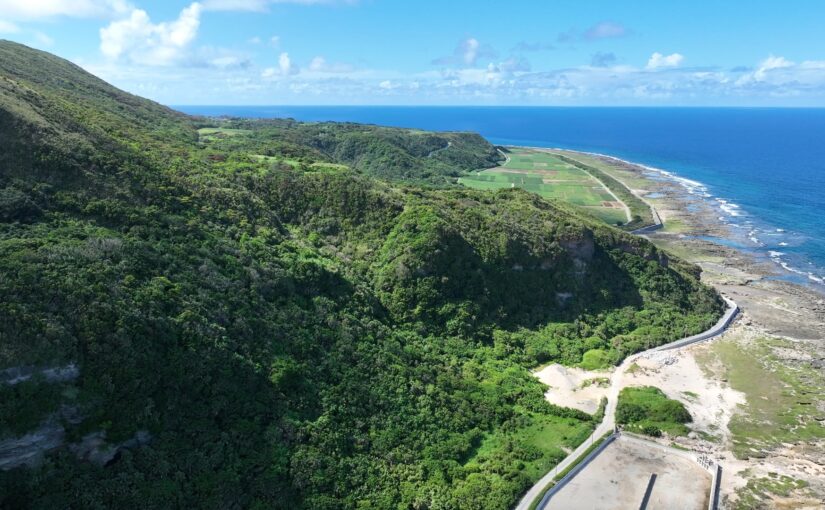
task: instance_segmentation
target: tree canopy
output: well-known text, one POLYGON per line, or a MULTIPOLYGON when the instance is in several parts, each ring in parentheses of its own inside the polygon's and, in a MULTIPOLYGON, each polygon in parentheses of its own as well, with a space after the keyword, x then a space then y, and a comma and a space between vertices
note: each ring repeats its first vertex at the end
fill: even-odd
POLYGON ((36 377, 22 385, 1 386, 0 440, 50 419, 61 422, 68 445, 101 431, 110 445, 123 444, 143 430, 152 438, 140 447, 123 448, 106 466, 86 461, 69 448, 57 448, 41 466, 0 472, 0 507, 37 508, 509 508, 529 485, 587 435, 595 424, 589 415, 549 404, 528 369, 544 362, 581 363, 586 352, 600 349, 607 361, 708 327, 721 315, 721 299, 698 281, 698 268, 669 257, 647 241, 605 226, 567 206, 516 189, 490 193, 452 187, 451 175, 496 163, 498 152, 477 134, 424 132, 348 124, 192 118, 116 89, 57 57, 8 42, 0 42, 0 243, 0 367, 79 365, 79 378, 55 383, 36 377))

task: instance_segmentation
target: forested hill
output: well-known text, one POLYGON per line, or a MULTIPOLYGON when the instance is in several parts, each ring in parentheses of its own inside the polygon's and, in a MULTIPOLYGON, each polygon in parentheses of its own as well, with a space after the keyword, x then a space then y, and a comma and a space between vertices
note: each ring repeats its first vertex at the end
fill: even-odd
POLYGON ((593 416, 549 405, 528 368, 546 362, 610 364, 635 351, 708 327, 722 312, 719 297, 698 282, 698 269, 668 257, 646 241, 595 222, 568 207, 519 190, 491 193, 439 186, 455 173, 496 161, 496 151, 480 137, 352 125, 191 118, 117 90, 59 58, 12 43, 0 42, 0 387, 0 508, 376 508, 504 509, 593 428, 593 416))
POLYGON ((469 171, 496 166, 504 159, 503 155, 481 136, 475 133, 435 132, 347 123, 303 123, 288 119, 204 119, 198 123, 210 131, 220 127, 212 141, 217 149, 224 151, 238 150, 269 156, 305 158, 311 161, 327 161, 345 165, 378 178, 432 186, 455 184, 456 178, 469 171))

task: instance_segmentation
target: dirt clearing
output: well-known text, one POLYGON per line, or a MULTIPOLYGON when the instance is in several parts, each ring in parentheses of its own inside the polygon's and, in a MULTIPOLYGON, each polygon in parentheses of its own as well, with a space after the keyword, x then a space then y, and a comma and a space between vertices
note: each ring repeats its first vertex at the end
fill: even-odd
POLYGON ((710 474, 694 462, 656 447, 622 437, 613 442, 582 471, 557 493, 549 502, 547 509, 567 510, 578 509, 621 510, 639 508, 652 474, 656 474, 647 508, 649 510, 703 510, 707 508, 711 482, 710 474))

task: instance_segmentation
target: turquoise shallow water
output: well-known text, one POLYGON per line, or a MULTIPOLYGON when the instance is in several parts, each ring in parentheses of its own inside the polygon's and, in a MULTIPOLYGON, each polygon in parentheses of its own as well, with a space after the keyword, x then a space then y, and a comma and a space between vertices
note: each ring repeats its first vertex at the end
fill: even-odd
POLYGON ((824 288, 825 272, 825 109, 667 108, 546 108, 524 107, 375 107, 183 106, 176 109, 192 114, 255 117, 288 117, 308 121, 347 121, 436 130, 467 130, 479 132, 494 143, 555 147, 603 153, 662 169, 694 182, 686 184, 694 194, 713 203, 723 221, 730 223, 746 249, 774 261, 784 277, 824 288))

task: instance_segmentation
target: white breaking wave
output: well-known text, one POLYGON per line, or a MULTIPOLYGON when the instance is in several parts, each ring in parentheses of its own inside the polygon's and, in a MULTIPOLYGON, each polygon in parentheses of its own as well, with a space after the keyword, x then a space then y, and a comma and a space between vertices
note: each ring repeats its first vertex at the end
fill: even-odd
POLYGON ((718 203, 720 208, 728 215, 733 217, 737 217, 741 215, 740 206, 736 204, 720 198, 715 198, 716 202, 718 203))
MULTIPOLYGON (((689 194, 698 195, 707 199, 713 198, 706 185, 701 182, 678 176, 671 172, 658 168, 629 161, 610 155, 592 152, 576 151, 581 153, 604 158, 626 164, 637 166, 647 171, 660 174, 680 184, 689 194)), ((811 281, 820 284, 825 284, 825 276, 820 277, 813 273, 797 269, 791 266, 781 258, 785 253, 777 251, 768 251, 770 258, 788 272, 807 277, 811 281)), ((742 217, 741 206, 721 198, 714 198, 720 209, 730 217, 742 217)), ((746 225, 740 225, 729 221, 723 216, 719 216, 719 221, 726 222, 729 226, 739 228, 750 228, 753 222, 749 220, 745 221, 746 225)), ((749 239, 754 243, 760 246, 765 246, 756 236, 757 230, 750 230, 749 239)), ((785 233, 785 229, 777 228, 776 232, 785 233)), ((779 246, 789 246, 784 242, 780 242, 779 246)), ((567 150, 559 147, 552 150, 567 150)))
POLYGON ((769 251, 768 253, 771 259, 780 266, 787 271, 796 274, 807 277, 809 280, 819 284, 825 284, 825 277, 820 277, 813 273, 797 269, 793 267, 781 258, 784 253, 776 251, 769 251))

